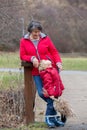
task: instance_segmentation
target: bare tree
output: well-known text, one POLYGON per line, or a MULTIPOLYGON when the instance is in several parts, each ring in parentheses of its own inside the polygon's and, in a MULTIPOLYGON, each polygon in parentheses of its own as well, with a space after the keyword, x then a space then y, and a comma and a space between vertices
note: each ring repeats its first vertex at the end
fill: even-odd
POLYGON ((43 31, 49 34, 50 35, 56 46, 61 52, 69 52, 78 51, 87 52, 87 44, 86 40, 87 28, 87 7, 86 9, 87 1, 85 0, 60 0, 55 0, 53 3, 52 0, 41 0, 43 1, 37 0, 18 0, 0 0, 0 51, 6 50, 7 51, 11 50, 12 51, 13 51, 19 48, 19 41, 22 36, 26 33, 28 23, 32 20, 32 19, 41 21, 45 30, 43 31))

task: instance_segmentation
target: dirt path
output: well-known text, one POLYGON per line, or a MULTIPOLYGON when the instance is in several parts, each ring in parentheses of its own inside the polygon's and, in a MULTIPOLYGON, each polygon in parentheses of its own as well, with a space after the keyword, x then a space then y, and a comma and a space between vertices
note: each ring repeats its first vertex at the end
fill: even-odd
MULTIPOLYGON (((75 71, 65 71, 61 73, 61 75, 63 82, 65 86, 65 90, 63 96, 65 98, 69 101, 73 108, 77 116, 78 117, 74 118, 68 119, 67 123, 66 123, 65 127, 61 128, 57 128, 57 129, 64 130, 87 130, 87 72, 75 71)), ((36 105, 35 109, 36 113, 36 121, 44 121, 44 111, 46 106, 44 101, 37 96, 36 99, 36 105)))

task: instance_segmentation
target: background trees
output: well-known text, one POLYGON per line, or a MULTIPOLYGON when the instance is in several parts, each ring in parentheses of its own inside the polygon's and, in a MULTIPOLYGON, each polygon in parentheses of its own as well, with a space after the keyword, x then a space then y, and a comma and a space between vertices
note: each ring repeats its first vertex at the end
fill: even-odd
POLYGON ((87 6, 87 1, 85 0, 54 0, 56 1, 50 0, 25 0, 0 0, 0 51, 4 51, 2 50, 9 51, 13 51, 18 49, 19 47, 19 41, 23 34, 27 32, 27 26, 30 20, 40 20, 44 28, 44 32, 45 32, 49 35, 50 35, 54 43, 60 52, 87 52, 87 6))

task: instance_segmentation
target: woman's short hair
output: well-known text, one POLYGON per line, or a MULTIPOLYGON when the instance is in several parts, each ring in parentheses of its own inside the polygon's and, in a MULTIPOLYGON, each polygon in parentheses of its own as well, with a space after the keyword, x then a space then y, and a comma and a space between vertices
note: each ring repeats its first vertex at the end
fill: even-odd
POLYGON ((42 27, 40 22, 36 21, 31 21, 28 27, 28 32, 32 33, 31 32, 35 29, 39 29, 38 30, 42 31, 42 27))

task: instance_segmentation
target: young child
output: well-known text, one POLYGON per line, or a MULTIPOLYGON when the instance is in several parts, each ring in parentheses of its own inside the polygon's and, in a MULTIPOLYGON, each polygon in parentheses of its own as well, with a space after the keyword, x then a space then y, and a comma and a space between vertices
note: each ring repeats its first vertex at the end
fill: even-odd
POLYGON ((45 97, 51 97, 54 101, 57 100, 58 103, 56 105, 57 107, 56 108, 60 111, 61 117, 62 122, 63 122, 65 123, 67 119, 67 115, 64 113, 66 113, 66 109, 69 110, 69 115, 70 117, 72 112, 71 107, 70 109, 68 105, 64 105, 67 103, 65 102, 67 101, 54 99, 60 97, 62 94, 63 89, 64 91, 64 87, 62 81, 58 72, 56 68, 52 67, 52 65, 51 61, 47 60, 41 60, 39 66, 39 70, 40 76, 42 80, 43 84, 43 93, 45 97), (62 109, 63 108, 64 108, 63 113, 61 113, 62 109), (62 101, 62 105, 61 107, 61 102, 62 101))
POLYGON ((46 97, 55 96, 53 97, 57 98, 62 95, 62 91, 64 90, 64 86, 63 85, 59 74, 58 73, 57 69, 53 67, 52 68, 52 64, 51 61, 47 60, 41 60, 40 64, 39 65, 39 70, 40 76, 42 80, 43 84, 43 91, 46 91, 47 91, 47 93, 45 92, 44 95, 46 97))

